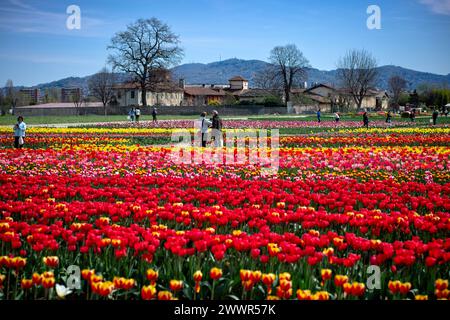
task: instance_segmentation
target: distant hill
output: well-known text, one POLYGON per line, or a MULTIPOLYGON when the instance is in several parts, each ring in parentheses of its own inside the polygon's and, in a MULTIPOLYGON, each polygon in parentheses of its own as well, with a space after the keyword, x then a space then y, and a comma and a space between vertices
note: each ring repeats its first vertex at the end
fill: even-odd
MULTIPOLYGON (((175 79, 184 78, 186 83, 195 84, 226 84, 230 78, 236 75, 240 75, 250 80, 250 85, 253 85, 254 75, 266 67, 269 63, 258 60, 248 60, 231 59, 220 62, 216 62, 208 64, 186 64, 173 68, 172 71, 175 79)), ((446 76, 416 71, 395 66, 382 66, 378 68, 379 78, 377 82, 377 87, 381 89, 388 90, 388 81, 391 76, 398 75, 407 80, 409 90, 415 89, 419 85, 425 83, 440 85, 445 84, 450 85, 450 74, 446 76)), ((339 82, 337 76, 338 70, 324 71, 313 68, 307 68, 308 78, 307 83, 328 83, 339 87, 339 82)))
MULTIPOLYGON (((255 74, 265 69, 268 63, 260 60, 250 60, 231 59, 222 61, 205 64, 197 63, 185 64, 172 68, 173 78, 176 79, 184 78, 187 84, 227 84, 229 79, 234 76, 239 75, 250 80, 250 86, 254 85, 253 81, 255 74)), ((382 66, 378 68, 379 78, 377 82, 377 88, 388 90, 388 81, 391 76, 398 75, 407 80, 409 90, 415 89, 419 85, 425 83, 439 85, 450 85, 450 74, 446 76, 416 71, 396 66, 382 66)), ((317 83, 326 83, 338 86, 337 70, 324 71, 313 68, 308 68, 308 84, 317 83)), ((87 90, 87 85, 90 75, 86 77, 71 77, 48 83, 39 84, 36 87, 43 89, 51 87, 81 87, 87 90)), ((119 81, 125 81, 131 77, 124 74, 117 74, 119 81)))

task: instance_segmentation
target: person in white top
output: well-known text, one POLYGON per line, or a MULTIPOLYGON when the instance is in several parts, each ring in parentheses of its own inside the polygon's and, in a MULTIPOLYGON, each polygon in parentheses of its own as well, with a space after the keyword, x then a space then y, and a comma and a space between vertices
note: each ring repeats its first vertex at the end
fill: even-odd
POLYGON ((26 125, 24 121, 22 116, 19 116, 17 120, 18 121, 17 123, 14 127, 14 147, 17 148, 22 148, 24 144, 25 134, 27 126, 26 125))
POLYGON ((199 125, 201 133, 202 145, 203 148, 206 147, 208 132, 209 127, 212 125, 212 122, 206 118, 207 113, 205 112, 203 112, 200 117, 199 121, 199 125))
POLYGON ((340 116, 338 112, 337 111, 334 115, 336 123, 337 122, 339 122, 340 118, 340 116))

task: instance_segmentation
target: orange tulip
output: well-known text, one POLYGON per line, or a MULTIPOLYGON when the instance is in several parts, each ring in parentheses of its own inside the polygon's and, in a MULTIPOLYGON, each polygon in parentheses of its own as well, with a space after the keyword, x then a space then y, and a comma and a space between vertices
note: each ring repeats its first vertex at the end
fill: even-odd
POLYGON ((167 291, 159 291, 157 297, 158 295, 158 300, 172 300, 173 297, 171 292, 167 291))
POLYGON ((296 293, 298 300, 312 300, 311 290, 304 290, 298 289, 296 293))
POLYGON ((37 273, 33 273, 32 278, 33 284, 37 286, 41 284, 42 280, 42 276, 41 275, 37 273))
POLYGON ((193 275, 194 281, 196 282, 200 282, 202 279, 203 275, 201 271, 200 270, 196 271, 193 275))
POLYGON ((45 265, 51 268, 56 268, 58 266, 59 262, 59 258, 56 256, 48 256, 43 258, 43 261, 45 265))
POLYGON ((241 269, 240 272, 240 278, 242 282, 244 282, 250 280, 250 279, 252 272, 249 270, 241 269))
POLYGON ((448 280, 441 279, 437 279, 435 282, 435 288, 438 290, 443 290, 448 289, 448 280))
POLYGON ((195 272, 193 276, 195 283, 195 293, 199 293, 201 288, 200 285, 200 283, 202 279, 203 275, 201 271, 199 270, 195 272))
POLYGON ((3 286, 3 283, 6 277, 5 275, 0 274, 0 290, 3 286))
POLYGON ((331 279, 332 274, 332 270, 328 269, 322 269, 321 272, 321 276, 323 281, 325 281, 331 279))
POLYGON ((91 277, 91 276, 95 274, 95 270, 93 268, 92 270, 88 269, 83 269, 81 273, 83 279, 84 279, 88 281, 90 281, 91 277))
POLYGON ((54 287, 55 283, 55 278, 53 277, 43 277, 42 282, 43 287, 47 289, 54 287))
POLYGON ((261 271, 257 270, 251 273, 251 279, 250 279, 254 284, 258 283, 261 279, 262 275, 261 271))
POLYGON ((143 286, 141 290, 141 296, 143 300, 151 300, 156 297, 156 293, 157 291, 155 287, 150 285, 148 286, 143 286))
POLYGON ((335 284, 337 287, 341 287, 342 286, 346 283, 348 282, 348 276, 342 275, 336 275, 334 279, 335 284))
POLYGON ((400 286, 400 293, 404 295, 408 293, 411 289, 412 286, 411 283, 407 282, 405 283, 401 283, 400 286))
POLYGON ((11 267, 16 269, 20 269, 24 267, 26 264, 27 260, 26 258, 18 257, 14 257, 9 260, 10 264, 11 267))
POLYGON ((221 278, 223 274, 222 269, 214 267, 210 271, 210 276, 213 280, 217 280, 221 278))
POLYGON ((269 295, 272 293, 272 286, 276 278, 276 275, 272 273, 268 273, 270 274, 262 274, 262 281, 267 287, 267 291, 269 295))
POLYGON ((114 283, 110 281, 105 281, 107 282, 99 282, 98 285, 97 289, 97 293, 102 296, 107 296, 111 294, 114 289, 114 283))
POLYGON ((147 280, 149 280, 151 284, 151 285, 155 285, 159 275, 158 271, 156 271, 152 269, 148 269, 146 273, 147 280))
POLYGON ((292 288, 292 282, 288 280, 282 279, 281 279, 279 283, 280 288, 284 291, 287 291, 292 288))
POLYGON ((176 292, 177 291, 181 290, 183 287, 183 281, 179 280, 170 280, 170 282, 169 286, 171 290, 176 292))
POLYGON ((279 276, 279 279, 280 281, 284 279, 285 280, 291 280, 291 274, 287 272, 283 272, 285 273, 281 273, 279 276))
POLYGON ((320 292, 316 292, 312 297, 312 300, 317 300, 324 301, 329 300, 329 293, 326 291, 318 291, 320 292))
POLYGON ((31 279, 22 279, 21 282, 21 288, 25 290, 30 289, 33 285, 33 280, 31 279))
POLYGON ((401 282, 398 280, 394 280, 396 281, 389 281, 388 284, 388 289, 392 292, 390 293, 395 294, 399 292, 400 290, 401 282))

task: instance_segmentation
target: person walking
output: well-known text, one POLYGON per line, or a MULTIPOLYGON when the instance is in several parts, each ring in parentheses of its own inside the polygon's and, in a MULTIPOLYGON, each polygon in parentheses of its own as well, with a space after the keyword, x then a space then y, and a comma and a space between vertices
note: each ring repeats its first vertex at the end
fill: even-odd
POLYGON ((215 147, 223 147, 223 140, 222 131, 223 125, 222 120, 219 116, 218 111, 214 110, 212 120, 211 118, 213 132, 214 142, 215 147))
POLYGON ((318 123, 321 123, 321 111, 322 110, 318 109, 317 114, 318 123))
POLYGON ((24 120, 22 116, 17 117, 17 122, 14 127, 14 147, 17 148, 23 148, 25 136, 26 128, 27 128, 26 123, 22 120, 24 120))
POLYGON ((390 123, 392 122, 392 118, 391 111, 388 111, 386 118, 386 123, 390 123))
POLYGON ((415 109, 413 109, 410 113, 410 118, 411 122, 415 122, 415 109))
POLYGON ((157 123, 157 111, 156 107, 153 107, 152 113, 153 123, 157 123))
POLYGON ((139 107, 138 106, 135 110, 135 116, 136 122, 139 122, 139 117, 140 119, 141 112, 139 107))
POLYGON ((334 115, 335 119, 335 121, 337 124, 340 120, 340 116, 338 112, 337 111, 334 115))
POLYGON ((363 120, 364 128, 365 126, 368 130, 369 124, 369 118, 367 112, 364 112, 363 116, 363 120))
POLYGON ((433 113, 432 115, 433 125, 436 125, 437 123, 437 121, 439 114, 438 110, 435 108, 433 113))
POLYGON ((132 107, 129 111, 128 116, 129 119, 132 123, 134 120, 134 110, 132 107))
POLYGON ((201 144, 204 149, 206 146, 207 141, 208 129, 212 124, 212 122, 207 119, 206 118, 207 113, 205 112, 203 112, 200 117, 199 121, 201 136, 201 144))

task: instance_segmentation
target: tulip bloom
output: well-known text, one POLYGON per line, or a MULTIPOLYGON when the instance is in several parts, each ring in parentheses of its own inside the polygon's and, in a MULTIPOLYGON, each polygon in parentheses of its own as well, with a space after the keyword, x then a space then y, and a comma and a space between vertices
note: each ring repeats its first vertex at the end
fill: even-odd
POLYGON ((22 279, 21 282, 21 288, 25 290, 30 289, 33 285, 33 280, 31 279, 22 279))
POLYGON ((158 271, 156 271, 152 269, 148 269, 146 273, 147 280, 149 280, 151 285, 155 285, 159 275, 158 271))
POLYGON ((43 277, 42 282, 42 286, 47 289, 54 287, 55 283, 55 278, 53 277, 43 277))
POLYGON ((195 283, 195 293, 197 293, 197 295, 200 291, 200 283, 202 279, 203 275, 201 271, 199 270, 193 274, 193 276, 195 283))
POLYGON ((213 280, 217 280, 221 278, 223 274, 222 269, 215 267, 213 267, 210 271, 210 276, 213 280))
POLYGON ((276 275, 272 273, 267 273, 269 274, 262 274, 262 282, 266 285, 267 289, 267 292, 269 296, 272 292, 272 286, 276 278, 276 275))
POLYGON ((175 291, 180 291, 183 287, 183 281, 179 280, 170 280, 169 286, 172 291, 177 292, 175 291))
POLYGON ((156 293, 157 291, 155 287, 151 285, 147 285, 149 286, 143 286, 141 290, 141 296, 143 300, 151 300, 155 298, 156 297, 156 293))
POLYGON ((172 300, 173 298, 172 293, 168 291, 159 291, 157 295, 159 301, 160 300, 172 300))
POLYGON ((56 268, 58 266, 59 262, 59 258, 56 256, 48 256, 43 258, 43 261, 45 265, 51 268, 56 268))
POLYGON ((341 287, 346 283, 348 282, 348 276, 342 275, 336 275, 334 279, 334 280, 336 287, 341 287))

